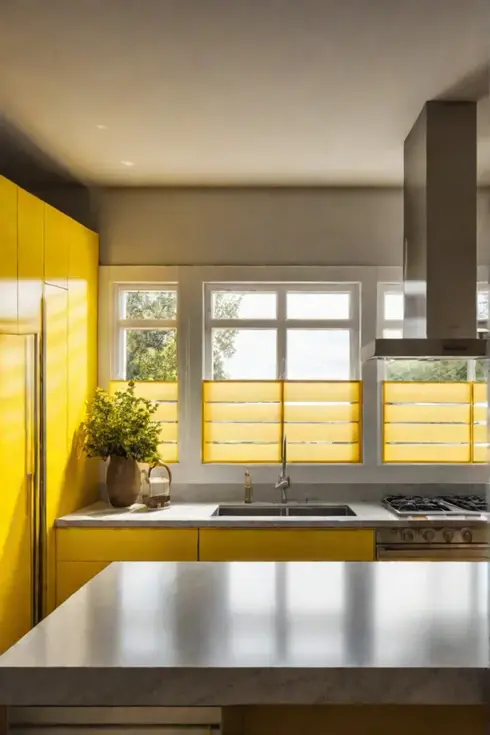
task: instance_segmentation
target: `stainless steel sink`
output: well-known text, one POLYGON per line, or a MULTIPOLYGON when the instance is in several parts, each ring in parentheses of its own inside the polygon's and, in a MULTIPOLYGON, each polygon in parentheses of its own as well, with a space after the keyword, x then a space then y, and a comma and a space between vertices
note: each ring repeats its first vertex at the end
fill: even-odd
POLYGON ((347 505, 337 506, 326 506, 305 505, 301 506, 291 506, 287 508, 287 515, 292 516, 308 516, 312 517, 325 516, 354 516, 356 515, 352 509, 347 505))
POLYGON ((281 505, 253 505, 219 506, 213 514, 214 516, 229 517, 262 517, 266 516, 281 517, 331 517, 354 516, 356 515, 348 505, 321 505, 305 504, 301 505, 297 504, 281 505))

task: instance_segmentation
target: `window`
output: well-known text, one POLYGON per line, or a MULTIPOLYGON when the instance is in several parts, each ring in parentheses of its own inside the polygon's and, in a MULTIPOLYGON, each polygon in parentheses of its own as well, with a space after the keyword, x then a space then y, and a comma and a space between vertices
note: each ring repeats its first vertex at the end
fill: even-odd
POLYGON ((120 284, 116 290, 118 320, 116 337, 117 341, 115 353, 116 357, 115 374, 119 379, 139 381, 177 381, 177 314, 178 296, 176 286, 167 284, 137 286, 120 284))
MULTIPOLYGON (((396 360, 385 363, 385 379, 392 381, 440 382, 485 381, 487 373, 486 363, 481 360, 396 360)), ((378 299, 378 333, 385 338, 401 338, 403 334, 403 293, 401 284, 380 284, 378 299)), ((477 296, 477 315, 479 331, 487 331, 488 313, 488 292, 486 284, 479 284, 477 296)))
POLYGON ((281 461, 283 436, 287 437, 287 461, 300 463, 361 462, 360 399, 361 393, 360 382, 351 379, 358 375, 359 318, 356 286, 352 284, 258 284, 213 284, 206 287, 205 356, 203 397, 203 445, 202 458, 205 463, 275 463, 281 461))
POLYGON ((261 380, 283 378, 298 380, 350 380, 359 376, 359 322, 358 289, 357 284, 208 284, 205 293, 205 355, 204 378, 215 380, 261 380))
POLYGON ((158 406, 153 418, 160 424, 160 437, 159 452, 165 462, 178 462, 178 456, 177 312, 178 296, 176 284, 160 284, 150 285, 117 284, 115 289, 117 324, 115 339, 113 378, 110 384, 110 391, 125 389, 128 380, 136 382, 136 394, 152 401, 158 406))

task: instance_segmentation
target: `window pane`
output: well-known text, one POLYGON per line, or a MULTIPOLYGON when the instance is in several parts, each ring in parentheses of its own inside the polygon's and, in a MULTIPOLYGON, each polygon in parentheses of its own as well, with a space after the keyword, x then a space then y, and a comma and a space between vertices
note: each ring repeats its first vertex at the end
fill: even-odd
POLYGON ((414 381, 427 382, 425 381, 444 382, 458 382, 467 380, 467 362, 463 360, 399 360, 387 361, 386 366, 386 380, 414 381))
POLYGON ((177 332, 174 328, 164 330, 124 330, 124 346, 126 362, 126 372, 125 379, 130 380, 177 380, 177 332))
POLYGON ((349 319, 350 313, 350 293, 335 293, 289 292, 287 295, 287 319, 349 319))
POLYGON ((350 379, 350 341, 349 330, 289 329, 287 333, 287 379, 319 379, 346 380, 350 379))
POLYGON ((253 291, 245 292, 213 291, 211 295, 212 318, 217 319, 276 319, 276 306, 277 298, 276 293, 255 292, 253 291))
POLYGON ((131 319, 175 319, 177 312, 177 291, 160 291, 152 290, 150 291, 125 291, 123 295, 124 299, 123 304, 123 311, 122 318, 131 319))
POLYGON ((403 294, 396 292, 388 292, 384 294, 384 320, 393 320, 402 321, 404 312, 403 303, 403 294))
POLYGON ((398 339, 403 337, 403 330, 401 329, 383 329, 383 338, 388 339, 398 339))
POLYGON ((489 317, 488 312, 488 291, 479 291, 477 298, 477 318, 479 322, 487 322, 489 317))
POLYGON ((482 360, 478 359, 480 360, 475 360, 475 375, 476 381, 481 382, 486 382, 488 375, 488 363, 486 360, 482 360))
POLYGON ((276 355, 277 351, 277 332, 273 329, 212 329, 212 377, 217 380, 230 379, 275 379, 277 375, 276 355))

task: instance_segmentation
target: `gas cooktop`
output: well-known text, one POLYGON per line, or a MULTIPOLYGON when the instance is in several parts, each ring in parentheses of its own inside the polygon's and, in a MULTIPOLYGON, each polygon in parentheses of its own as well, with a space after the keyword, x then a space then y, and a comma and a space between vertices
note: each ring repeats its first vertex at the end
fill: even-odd
POLYGON ((488 513, 488 504, 486 498, 482 496, 473 495, 469 496, 441 496, 433 497, 393 495, 384 498, 383 503, 389 510, 400 516, 406 517, 411 516, 479 516, 484 513, 488 513))

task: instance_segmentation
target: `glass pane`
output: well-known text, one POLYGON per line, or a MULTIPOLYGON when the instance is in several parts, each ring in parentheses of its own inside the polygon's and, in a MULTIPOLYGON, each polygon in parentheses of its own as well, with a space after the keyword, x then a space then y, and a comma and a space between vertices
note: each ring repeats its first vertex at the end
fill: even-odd
POLYGON ((403 303, 403 294, 398 292, 388 292, 384 294, 384 320, 393 320, 402 321, 404 312, 403 303))
POLYGON ((350 293, 337 293, 287 292, 287 319, 348 319, 350 315, 350 293))
POLYGON ((488 375, 488 361, 479 359, 475 361, 475 377, 476 381, 481 382, 486 382, 488 375))
POLYGON ((277 297, 275 292, 267 293, 250 291, 246 292, 212 291, 211 298, 212 318, 217 319, 276 319, 277 297))
POLYGON ((177 312, 177 291, 160 291, 152 290, 150 291, 125 291, 123 295, 124 298, 122 318, 131 319, 172 319, 176 318, 177 312))
POLYGON ((386 362, 386 379, 390 380, 430 382, 458 382, 467 380, 467 362, 464 360, 415 360, 395 360, 386 362))
POLYGON ((403 330, 401 329, 383 329, 383 338, 390 339, 398 339, 403 337, 403 330))
POLYGON ((287 334, 287 379, 321 379, 344 380, 350 379, 350 341, 349 330, 295 329, 288 329, 287 334))
POLYGON ((125 380, 177 380, 177 332, 174 328, 164 330, 124 330, 124 346, 126 362, 126 371, 125 380))
POLYGON ((273 329, 212 329, 212 377, 217 380, 232 379, 275 379, 277 375, 277 332, 273 329))
POLYGON ((488 291, 479 291, 477 297, 477 320, 480 322, 487 322, 489 317, 488 310, 488 291))

